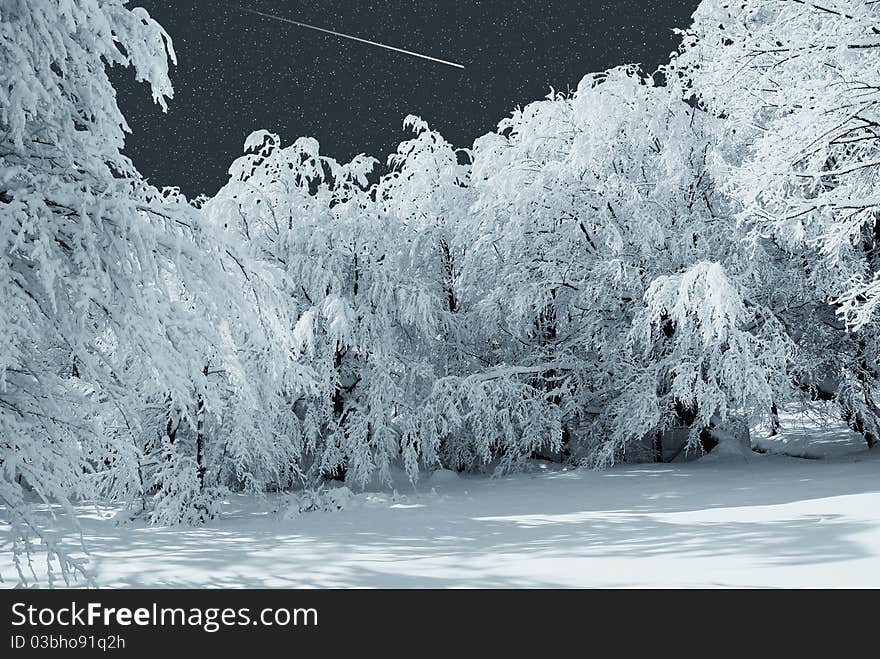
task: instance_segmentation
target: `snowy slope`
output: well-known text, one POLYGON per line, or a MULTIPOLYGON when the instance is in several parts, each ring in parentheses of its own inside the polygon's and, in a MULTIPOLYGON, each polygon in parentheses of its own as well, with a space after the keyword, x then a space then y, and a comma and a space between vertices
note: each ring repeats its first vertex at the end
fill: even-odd
MULTIPOLYGON (((443 474, 397 493, 361 493, 348 500, 344 511, 285 514, 286 496, 260 501, 236 495, 225 504, 225 517, 207 528, 149 528, 138 521, 118 526, 109 518, 113 509, 84 511, 83 526, 98 584, 113 587, 575 587, 757 586, 880 587, 880 452, 863 450, 856 437, 844 432, 826 439, 834 446, 834 457, 811 460, 755 453, 746 460, 622 466, 602 472, 563 470, 535 462, 532 472, 494 480, 443 474)), ((0 567, 7 578, 13 574, 5 552, 0 567)), ((814 441, 810 450, 817 451, 823 441, 814 441)), ((9 536, 0 535, 5 551, 9 536)))

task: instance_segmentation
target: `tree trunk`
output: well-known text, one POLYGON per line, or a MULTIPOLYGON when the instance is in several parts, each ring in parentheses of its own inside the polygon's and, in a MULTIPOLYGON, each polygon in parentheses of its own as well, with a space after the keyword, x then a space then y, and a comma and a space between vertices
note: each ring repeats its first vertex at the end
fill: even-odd
POLYGON ((176 438, 177 426, 175 426, 171 405, 171 398, 168 394, 165 399, 165 416, 166 420, 165 435, 168 439, 170 444, 173 444, 176 438))
POLYGON ((872 424, 870 424, 862 413, 856 410, 848 409, 842 415, 844 420, 852 431, 861 434, 866 443, 868 448, 870 449, 877 445, 880 440, 872 429, 872 424))
POLYGON ((771 405, 770 416, 771 414, 770 423, 770 437, 778 435, 781 428, 777 406, 775 402, 771 405))
MULTIPOLYGON (((545 350, 547 361, 552 362, 556 359, 555 351, 558 334, 557 320, 556 289, 551 289, 551 300, 540 312, 534 322, 535 334, 541 348, 545 350)), ((552 391, 559 374, 557 370, 552 368, 534 377, 532 386, 547 392, 552 391)), ((563 423, 562 428, 560 460, 564 462, 569 460, 571 453, 569 428, 563 423)), ((551 395, 549 399, 552 404, 558 407, 562 407, 563 399, 559 393, 551 395)))
POLYGON ((653 441, 653 458, 655 463, 660 463, 664 462, 663 451, 663 446, 662 437, 664 431, 661 429, 656 432, 653 441))
POLYGON ((441 238, 439 244, 443 269, 443 284, 446 300, 447 310, 452 313, 456 313, 458 306, 458 302, 455 294, 454 285, 454 279, 455 277, 453 256, 450 248, 446 240, 441 238))
MULTIPOLYGON (((199 491, 204 492, 204 479, 206 470, 205 461, 204 410, 205 402, 202 393, 197 393, 197 418, 196 441, 196 451, 197 473, 199 484, 199 491)), ((207 377, 208 371, 208 366, 206 365, 203 370, 203 374, 207 377)))

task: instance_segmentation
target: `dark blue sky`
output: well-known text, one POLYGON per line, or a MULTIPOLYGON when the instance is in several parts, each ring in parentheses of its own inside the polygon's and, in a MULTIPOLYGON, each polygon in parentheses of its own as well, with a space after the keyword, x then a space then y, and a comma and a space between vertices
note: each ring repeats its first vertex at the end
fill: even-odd
POLYGON ((131 81, 130 71, 116 75, 119 102, 134 132, 125 148, 140 170, 156 185, 178 185, 189 196, 214 193, 227 179, 226 171, 250 132, 261 127, 279 133, 286 144, 303 134, 317 138, 325 154, 344 160, 364 151, 382 160, 407 136, 401 127, 404 116, 419 114, 457 146, 469 146, 476 137, 490 130, 515 107, 545 96, 550 88, 573 89, 584 74, 629 62, 638 62, 653 70, 679 43, 671 28, 687 26, 698 0, 458 0, 452 1, 354 0, 241 0, 234 4, 464 64, 462 70, 237 11, 220 2, 204 0, 132 0, 131 6, 143 5, 171 34, 180 63, 171 73, 176 92, 167 116, 151 103, 146 90, 131 81))

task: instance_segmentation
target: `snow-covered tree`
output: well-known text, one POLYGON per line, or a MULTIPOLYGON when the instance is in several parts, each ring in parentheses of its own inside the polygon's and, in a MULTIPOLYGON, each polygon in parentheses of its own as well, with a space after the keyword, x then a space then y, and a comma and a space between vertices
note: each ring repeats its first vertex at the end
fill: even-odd
POLYGON ((363 155, 344 165, 320 155, 317 142, 304 137, 284 148, 276 135, 261 130, 248 138, 245 147, 248 152, 231 167, 231 181, 205 207, 214 224, 227 228, 249 243, 282 273, 281 284, 291 310, 293 336, 292 355, 313 374, 313 386, 291 405, 304 434, 300 452, 295 458, 309 484, 326 477, 344 477, 364 483, 378 470, 388 470, 389 460, 400 452, 392 418, 404 384, 397 376, 417 377, 418 369, 404 369, 397 352, 400 335, 395 324, 409 311, 394 281, 389 280, 397 237, 386 231, 366 179, 375 162, 363 155))
POLYGON ((230 293, 228 282, 259 277, 252 262, 203 221, 201 214, 174 190, 159 191, 148 185, 120 152, 127 129, 106 70, 113 65, 130 66, 163 108, 171 93, 167 64, 175 57, 167 33, 142 9, 128 9, 122 0, 9 0, 0 6, 0 329, 4 346, 0 352, 0 495, 12 526, 16 555, 31 557, 34 538, 40 539, 66 579, 82 566, 65 555, 28 504, 33 498, 70 508, 73 498, 98 494, 123 499, 142 499, 155 492, 156 519, 181 521, 204 515, 167 514, 172 508, 207 511, 209 475, 221 465, 207 463, 209 432, 231 416, 216 393, 220 377, 242 398, 248 395, 234 367, 253 352, 266 351, 284 338, 258 325, 253 303, 230 293))
POLYGON ((753 243, 776 254, 775 261, 797 264, 801 276, 785 280, 794 298, 782 304, 780 315, 799 344, 799 364, 795 364, 796 381, 814 395, 837 400, 844 416, 873 445, 879 438, 880 410, 877 401, 878 357, 878 304, 880 300, 880 190, 878 186, 880 62, 880 7, 870 0, 750 0, 734 3, 718 0, 703 1, 673 66, 686 77, 699 103, 724 120, 729 151, 715 160, 714 174, 719 186, 740 205, 738 216, 753 243))
MULTIPOLYGON (((704 289, 716 296, 745 296, 754 288, 758 261, 739 250, 740 237, 725 200, 716 193, 708 167, 715 133, 715 120, 685 103, 678 88, 659 84, 632 66, 585 77, 572 97, 554 94, 521 110, 500 125, 500 131, 476 142, 472 180, 478 196, 465 241, 473 244, 463 278, 465 294, 476 295, 485 332, 501 338, 494 360, 516 366, 544 396, 563 424, 565 440, 576 439, 575 452, 593 464, 606 464, 620 458, 635 441, 673 424, 708 426, 712 417, 770 405, 772 370, 748 373, 746 359, 737 363, 718 346, 691 344, 689 360, 727 359, 728 368, 712 363, 724 377, 723 394, 698 400, 663 382, 658 371, 670 357, 664 349, 647 354, 635 347, 632 338, 635 326, 666 327, 667 340, 680 345, 709 313, 712 296, 690 300, 692 315, 682 314, 673 333, 674 320, 661 321, 675 302, 658 283, 689 276, 702 262, 721 261, 705 272, 719 274, 703 280, 704 289), (740 398, 738 381, 753 377, 757 383, 740 398)), ((730 325, 746 333, 761 302, 755 300, 730 325)), ((759 358, 743 335, 742 348, 750 361, 759 358)))
POLYGON ((405 121, 416 133, 389 158, 390 171, 371 187, 366 177, 374 161, 361 156, 345 166, 319 154, 315 140, 301 139, 284 148, 276 135, 262 131, 252 134, 245 146, 249 153, 232 165, 230 182, 205 206, 213 224, 231 229, 284 272, 284 288, 295 316, 295 354, 299 363, 314 374, 316 385, 296 403, 295 410, 306 436, 301 462, 308 483, 327 477, 344 477, 347 481, 362 485, 375 476, 386 479, 392 464, 399 461, 414 480, 421 464, 465 468, 486 464, 503 454, 509 459, 527 457, 531 451, 510 450, 520 442, 524 429, 535 447, 547 441, 544 416, 535 409, 530 387, 497 388, 496 383, 503 372, 484 374, 485 363, 474 347, 468 313, 462 309, 456 288, 465 250, 457 226, 469 215, 469 154, 456 150, 415 116, 405 121), (499 416, 496 423, 485 420, 489 409, 499 416))
POLYGON ((488 339, 471 302, 463 297, 462 280, 471 247, 466 229, 473 220, 474 192, 471 185, 472 151, 456 149, 418 117, 410 116, 404 122, 417 136, 400 144, 396 153, 389 157, 391 172, 377 183, 377 199, 398 235, 401 250, 394 276, 401 290, 408 292, 407 334, 417 331, 417 342, 410 341, 409 354, 418 356, 431 388, 415 391, 406 404, 407 412, 398 416, 405 447, 417 446, 423 462, 461 470, 489 466, 510 468, 535 450, 558 441, 559 425, 545 414, 539 396, 512 371, 495 366, 487 352, 488 339))
MULTIPOLYGON (((129 161, 119 154, 126 125, 115 104, 115 95, 104 68, 109 65, 133 66, 136 76, 150 84, 154 99, 163 105, 171 92, 166 60, 174 55, 166 34, 143 10, 130 11, 119 1, 54 1, 37 3, 11 0, 0 7, 0 232, 3 301, 0 319, 4 344, 0 366, 0 433, 3 437, 0 491, 17 538, 26 545, 34 535, 45 538, 24 502, 25 488, 31 488, 46 501, 67 503, 82 492, 88 465, 77 439, 93 434, 96 405, 120 405, 120 420, 129 413, 119 355, 132 358, 156 345, 155 302, 168 288, 159 256, 181 252, 179 262, 185 267, 189 256, 173 234, 184 230, 164 208, 163 201, 140 181, 129 161)), ((62 558, 59 563, 65 578, 74 565, 62 558)))

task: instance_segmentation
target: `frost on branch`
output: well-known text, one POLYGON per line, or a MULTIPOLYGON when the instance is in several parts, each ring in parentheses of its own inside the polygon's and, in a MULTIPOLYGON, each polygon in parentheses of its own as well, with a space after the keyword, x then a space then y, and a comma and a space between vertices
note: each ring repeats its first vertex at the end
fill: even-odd
MULTIPOLYGON (((120 0, 94 0, 30 2, 11 0, 0 9, 0 276, 3 349, 0 355, 0 493, 6 513, 11 516, 19 560, 28 560, 37 539, 57 561, 65 579, 80 567, 33 513, 35 505, 70 511, 78 500, 100 496, 139 506, 156 506, 155 515, 165 520, 188 520, 193 477, 201 494, 225 476, 220 456, 236 456, 232 479, 247 481, 258 474, 260 483, 289 476, 262 458, 290 423, 284 419, 259 435, 250 433, 254 424, 229 422, 246 418, 265 419, 262 396, 250 386, 273 381, 281 369, 250 360, 250 354, 272 354, 269 345, 285 346, 283 316, 265 306, 262 318, 254 298, 236 294, 233 282, 247 280, 249 296, 273 277, 203 221, 203 217, 174 190, 158 191, 147 184, 120 152, 126 127, 106 72, 108 64, 130 65, 138 79, 146 81, 160 106, 171 93, 167 60, 174 57, 167 34, 141 9, 129 11, 120 0), (196 464, 170 461, 176 473, 187 473, 187 488, 174 488, 161 474, 168 474, 162 447, 170 441, 196 464), (249 456, 227 444, 226 429, 244 444, 270 438, 249 456), (236 368, 246 354, 247 369, 236 368)), ((296 390, 293 378, 284 384, 288 393, 296 390)))
POLYGON ((660 407, 668 412, 678 405, 694 411, 704 428, 723 422, 732 416, 772 406, 776 389, 783 387, 788 345, 777 324, 767 310, 748 307, 719 263, 700 262, 681 274, 661 277, 652 282, 645 295, 646 309, 635 322, 632 339, 636 347, 642 347, 642 358, 648 357, 660 407))
POLYGON ((880 6, 868 0, 831 0, 819 3, 754 0, 739 3, 705 0, 694 15, 695 23, 684 35, 684 45, 675 65, 692 80, 693 90, 710 110, 728 118, 732 139, 741 143, 740 157, 722 164, 724 175, 719 182, 743 205, 739 215, 756 236, 769 237, 784 251, 810 260, 810 277, 845 305, 840 314, 855 330, 867 323, 876 306, 874 295, 856 297, 862 281, 873 281, 880 273, 876 244, 880 243, 880 140, 875 129, 880 121, 880 69, 878 65, 880 6))

